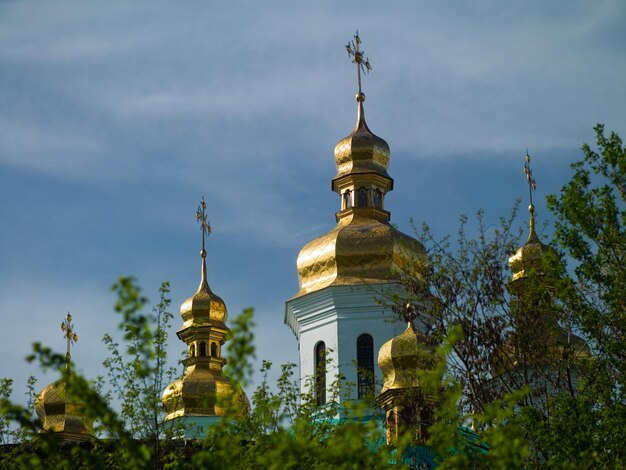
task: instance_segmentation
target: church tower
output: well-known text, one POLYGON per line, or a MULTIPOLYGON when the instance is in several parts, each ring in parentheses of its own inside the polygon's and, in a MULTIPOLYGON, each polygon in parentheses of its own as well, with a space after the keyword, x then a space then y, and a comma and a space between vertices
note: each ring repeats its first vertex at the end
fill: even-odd
POLYGON ((180 308, 183 324, 177 335, 187 346, 187 357, 183 362, 185 369, 183 376, 167 386, 163 394, 162 401, 166 411, 165 422, 169 421, 180 426, 185 438, 205 438, 209 426, 226 416, 233 417, 246 414, 250 406, 245 393, 224 374, 222 370, 226 361, 221 352, 229 329, 226 325, 227 311, 224 301, 210 290, 207 279, 205 238, 212 230, 206 219, 204 198, 196 214, 202 228, 201 277, 199 286, 195 294, 183 302, 180 308), (226 405, 232 405, 234 409, 228 410, 226 405))
POLYGON ((543 402, 550 397, 568 391, 575 392, 580 360, 590 354, 590 348, 584 340, 572 332, 564 329, 559 322, 559 312, 555 304, 554 291, 558 280, 553 277, 547 272, 546 259, 554 252, 553 248, 541 242, 536 232, 535 221, 535 210, 532 197, 536 184, 530 168, 530 157, 527 153, 524 169, 529 187, 529 233, 527 241, 508 259, 512 277, 507 287, 512 296, 512 313, 515 323, 515 329, 502 346, 493 355, 490 361, 492 373, 496 380, 502 380, 516 388, 526 384, 530 385, 532 398, 543 402))
POLYGON ((340 209, 335 215, 337 225, 328 233, 307 243, 300 251, 297 262, 300 289, 296 295, 286 302, 285 321, 299 341, 301 392, 314 392, 318 404, 322 405, 331 400, 358 399, 374 392, 374 383, 380 383, 381 375, 375 364, 375 353, 383 343, 400 333, 405 325, 396 319, 390 309, 381 304, 380 300, 393 294, 404 294, 404 289, 400 282, 403 276, 416 276, 423 271, 425 255, 423 246, 415 239, 399 231, 390 224, 390 213, 385 208, 386 197, 393 188, 393 180, 387 172, 390 155, 389 146, 384 140, 372 133, 365 121, 364 108, 365 95, 361 92, 361 72, 367 72, 372 68, 360 49, 361 42, 357 33, 355 40, 346 47, 357 68, 358 83, 357 102, 357 122, 354 130, 337 144, 334 151, 337 173, 331 182, 332 190, 338 194, 340 209), (355 385, 343 396, 331 396, 331 384, 340 376, 346 383, 355 385))

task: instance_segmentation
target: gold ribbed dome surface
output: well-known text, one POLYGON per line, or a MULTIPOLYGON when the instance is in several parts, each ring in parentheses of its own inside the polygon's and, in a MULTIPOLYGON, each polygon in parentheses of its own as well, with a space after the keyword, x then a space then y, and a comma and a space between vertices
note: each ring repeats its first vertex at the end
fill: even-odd
POLYGON ((337 169, 337 174, 334 179, 350 174, 367 173, 375 172, 385 177, 389 178, 387 172, 390 156, 390 149, 386 141, 372 133, 365 122, 362 102, 360 102, 357 123, 353 132, 336 144, 334 152, 337 169))
POLYGON ((350 285, 397 281, 403 273, 415 274, 418 270, 417 262, 424 259, 425 251, 423 247, 418 241, 394 228, 391 224, 354 212, 340 219, 335 227, 328 233, 306 244, 300 252, 297 261, 300 289, 297 296, 303 295, 331 285, 350 285))
POLYGON ((181 304, 180 311, 184 322, 181 329, 185 329, 191 326, 205 326, 214 323, 219 323, 224 324, 227 320, 227 309, 224 301, 218 296, 212 292, 207 282, 206 269, 204 261, 202 267, 202 275, 200 284, 195 294, 187 299, 181 304))
POLYGON ((224 407, 225 403, 219 400, 235 394, 236 412, 237 417, 245 414, 249 411, 249 402, 243 391, 234 385, 228 377, 221 375, 221 363, 216 368, 211 358, 195 358, 195 364, 189 364, 184 376, 169 384, 163 394, 162 401, 166 410, 166 420, 184 416, 211 416, 222 417, 226 416, 227 409, 224 407))
POLYGON ((359 75, 359 88, 356 96, 357 106, 357 120, 354 130, 336 144, 334 151, 337 172, 331 183, 332 190, 340 196, 341 210, 335 214, 337 225, 326 234, 309 242, 301 249, 297 261, 299 280, 299 290, 295 297, 311 293, 332 285, 358 285, 400 281, 403 275, 418 276, 422 274, 425 255, 425 249, 418 241, 394 228, 389 222, 391 214, 384 209, 384 200, 393 187, 393 181, 387 171, 390 158, 390 148, 386 141, 373 134, 366 124, 363 105, 365 97, 361 90, 360 73, 361 67, 371 68, 368 61, 362 57, 362 51, 357 49, 352 51, 359 75))
POLYGON ((224 301, 210 290, 207 280, 205 238, 212 230, 206 219, 206 204, 203 199, 196 213, 196 217, 202 228, 201 273, 201 281, 196 293, 183 302, 180 309, 183 325, 177 332, 177 337, 187 344, 187 358, 182 361, 185 368, 183 376, 168 385, 162 395, 162 402, 166 410, 165 421, 189 417, 208 417, 219 418, 228 416, 229 404, 236 406, 234 412, 237 416, 245 414, 249 411, 249 403, 244 391, 229 378, 223 374, 223 368, 227 361, 221 353, 229 330, 226 325, 227 311, 224 301))
POLYGON ((37 396, 35 402, 35 409, 44 430, 59 433, 64 440, 80 440, 89 439, 93 431, 93 420, 88 421, 81 415, 81 405, 66 402, 65 384, 64 381, 60 380, 49 385, 42 390, 37 396))
POLYGON ((549 252, 555 251, 548 245, 543 244, 539 239, 536 233, 535 229, 534 208, 532 204, 529 206, 530 218, 530 227, 528 240, 509 259, 509 264, 512 274, 512 281, 514 282, 527 276, 530 271, 540 273, 543 264, 544 256, 549 252))
MULTIPOLYGON (((537 317, 536 322, 533 326, 532 345, 525 345, 526 350, 520 350, 519 337, 530 332, 524 331, 510 336, 500 349, 495 351, 490 359, 492 373, 496 376, 500 375, 509 370, 514 370, 521 365, 523 359, 527 365, 539 366, 552 363, 556 360, 562 358, 566 351, 573 353, 574 359, 590 355, 590 349, 587 343, 577 335, 563 329, 550 309, 550 304, 536 310, 531 301, 527 300, 528 304, 527 311, 521 312, 530 318, 537 317)), ((546 254, 555 251, 552 247, 541 242, 535 230, 535 210, 532 202, 528 208, 530 216, 528 240, 509 259, 509 264, 512 274, 512 278, 508 285, 510 292, 518 297, 523 299, 535 296, 542 297, 544 292, 550 298, 550 286, 554 284, 554 280, 547 277, 543 271, 543 265, 546 254), (529 286, 528 281, 531 274, 537 275, 536 281, 544 285, 529 286)))
POLYGON ((417 371, 432 370, 435 357, 435 347, 429 344, 424 334, 418 330, 411 320, 404 332, 383 344, 378 353, 378 364, 383 376, 383 387, 381 394, 388 390, 418 387, 420 385, 417 371))

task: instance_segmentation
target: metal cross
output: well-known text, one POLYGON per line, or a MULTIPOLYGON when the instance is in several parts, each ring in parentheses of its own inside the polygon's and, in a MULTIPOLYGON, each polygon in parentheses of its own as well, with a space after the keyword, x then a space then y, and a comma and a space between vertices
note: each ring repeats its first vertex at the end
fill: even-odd
POLYGON ((357 64, 358 88, 358 93, 361 94, 361 72, 367 74, 371 70, 371 66, 368 59, 363 60, 363 56, 364 52, 360 50, 361 39, 359 38, 358 29, 354 36, 354 40, 350 42, 345 46, 349 56, 354 59, 352 61, 357 64))
POLYGON ((203 196, 202 200, 196 212, 197 221, 201 223, 202 239, 202 253, 204 257, 206 253, 205 248, 205 240, 207 236, 211 233, 211 225, 207 222, 206 213, 206 204, 203 196))
POLYGON ((78 336, 74 330, 74 326, 72 322, 72 317, 69 311, 66 317, 61 324, 61 328, 67 341, 67 346, 66 361, 69 367, 71 357, 70 350, 72 344, 75 344, 78 340, 78 336))
POLYGON ((529 188, 530 205, 533 205, 532 194, 535 189, 536 191, 536 183, 531 170, 530 165, 531 158, 527 150, 525 157, 524 172, 526 176, 529 188))

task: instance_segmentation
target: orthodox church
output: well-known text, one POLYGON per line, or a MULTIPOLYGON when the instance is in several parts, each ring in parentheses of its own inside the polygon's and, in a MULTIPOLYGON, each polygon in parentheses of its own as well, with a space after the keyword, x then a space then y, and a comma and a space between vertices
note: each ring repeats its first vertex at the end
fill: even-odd
MULTIPOLYGON (((357 67, 358 91, 356 95, 357 117, 354 130, 335 145, 334 156, 337 172, 330 187, 338 196, 338 210, 335 214, 336 226, 327 233, 305 244, 297 257, 298 292, 285 303, 284 321, 298 340, 301 393, 313 396, 317 404, 358 400, 372 394, 386 414, 387 442, 393 442, 405 425, 414 426, 416 444, 425 442, 427 426, 432 423, 435 402, 425 395, 417 410, 403 402, 406 391, 415 392, 421 388, 414 370, 431 368, 434 347, 428 345, 414 314, 417 307, 409 303, 405 309, 405 318, 401 319, 380 299, 406 295, 404 279, 424 279, 429 264, 423 246, 415 239, 399 231, 390 223, 391 213, 387 208, 394 181, 387 171, 390 158, 389 145, 366 125, 364 106, 365 96, 361 88, 361 74, 371 68, 364 56, 358 35, 346 48, 357 67), (337 388, 332 385, 339 376, 344 386, 337 388)), ((186 347, 185 371, 182 376, 166 387, 162 399, 166 412, 165 420, 182 426, 184 438, 202 438, 211 425, 226 416, 221 397, 236 396, 234 407, 239 416, 249 412, 249 403, 245 394, 222 372, 226 361, 222 354, 227 332, 227 309, 224 301, 210 289, 207 279, 205 237, 210 231, 203 201, 197 213, 203 232, 200 284, 195 293, 182 303, 180 310, 183 323, 177 334, 186 347)), ((62 382, 45 387, 37 398, 37 411, 45 429, 52 429, 68 440, 88 439, 91 432, 90 424, 82 422, 75 406, 65 402, 62 382)), ((513 295, 523 296, 523 285, 529 271, 540 269, 543 258, 550 248, 540 242, 534 227, 534 209, 531 198, 530 215, 530 234, 528 240, 509 261, 513 276, 508 288, 513 295)), ((567 342, 582 352, 589 352, 584 340, 563 331, 549 313, 533 314, 545 335, 545 353, 560 354, 567 342)), ((503 380, 519 366, 520 346, 514 338, 492 362, 496 377, 503 380)), ((536 368, 545 367, 538 359, 536 368)))

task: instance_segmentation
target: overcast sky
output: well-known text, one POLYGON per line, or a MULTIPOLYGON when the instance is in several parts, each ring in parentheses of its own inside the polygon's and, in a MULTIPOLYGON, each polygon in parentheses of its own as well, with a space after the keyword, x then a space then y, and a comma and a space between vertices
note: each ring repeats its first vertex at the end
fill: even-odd
POLYGON ((174 318, 170 349, 174 358, 185 348, 173 333, 182 323, 178 311, 181 302, 196 291, 200 272, 200 231, 194 217, 198 202, 204 195, 213 232, 207 244, 209 284, 226 301, 231 317, 250 305, 256 309, 258 356, 277 363, 298 359, 297 342, 284 322, 284 302, 297 292, 296 256, 305 242, 332 229, 340 198, 329 190, 334 171, 333 145, 352 130, 356 117, 356 72, 343 47, 358 28, 374 71, 364 79, 366 117, 371 130, 389 142, 395 189, 385 200, 394 223, 409 232, 408 218, 428 222, 439 235, 455 232, 459 216, 484 208, 488 222, 508 213, 515 200, 528 194, 521 166, 527 147, 533 158, 540 221, 550 219, 544 208, 545 194, 556 193, 570 176, 569 164, 579 158, 582 142, 594 143, 593 127, 598 121, 626 137, 626 3, 620 0, 496 1, 295 2, 228 2, 206 1, 94 2, 54 0, 50 2, 0 1, 0 316, 0 376, 16 379, 16 399, 21 400, 27 375, 39 377, 38 390, 57 377, 23 361, 35 340, 61 351, 65 347, 59 325, 68 310, 72 312, 80 339, 72 357, 89 378, 102 373, 101 362, 107 356, 101 337, 117 328, 110 285, 123 273, 137 276, 147 296, 155 300, 160 281, 171 281, 174 318))

